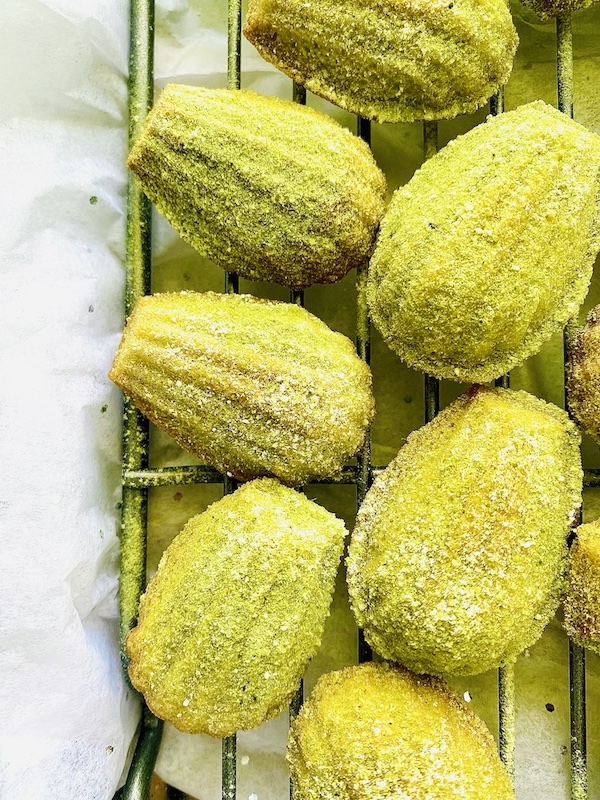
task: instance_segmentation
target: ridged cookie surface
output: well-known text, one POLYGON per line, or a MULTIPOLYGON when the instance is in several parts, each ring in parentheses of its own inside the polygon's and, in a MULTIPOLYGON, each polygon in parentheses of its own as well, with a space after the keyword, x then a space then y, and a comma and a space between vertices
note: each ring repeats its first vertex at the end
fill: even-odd
POLYGON ((368 302, 373 321, 388 344, 408 364, 440 378, 483 383, 502 375, 536 352, 575 315, 588 290, 593 264, 600 245, 600 138, 540 100, 494 118, 454 140, 419 169, 408 184, 395 193, 380 230, 369 273, 368 302))
POLYGON ((307 3, 303 0, 250 0, 244 33, 264 58, 311 91, 356 114, 383 122, 444 119, 475 111, 509 79, 518 38, 505 0, 322 0, 307 3))
POLYGON ((352 608, 369 644, 384 658, 399 661, 417 673, 465 675, 479 673, 514 660, 520 652, 537 640, 559 604, 567 556, 567 536, 581 502, 582 477, 578 431, 565 412, 524 392, 474 387, 451 404, 435 420, 409 436, 406 445, 374 483, 360 509, 349 548, 347 577, 352 608))
POLYGON ((273 475, 288 484, 301 485, 316 477, 334 476, 360 447, 375 412, 370 369, 358 358, 353 343, 304 309, 293 304, 264 300, 246 295, 184 292, 177 294, 160 294, 141 298, 127 324, 109 376, 157 426, 171 435, 180 446, 221 471, 242 479, 273 475))
POLYGON ((332 595, 346 530, 341 520, 300 494, 269 478, 248 483, 189 521, 164 554, 156 574, 141 601, 139 623, 127 638, 131 681, 141 691, 153 712, 183 731, 224 737, 239 729, 250 729, 281 712, 290 701, 309 662, 319 646, 332 595))
POLYGON ((325 114, 290 102, 245 91, 215 90, 171 84, 163 90, 129 156, 128 164, 148 197, 188 243, 226 269, 253 280, 272 281, 301 289, 314 283, 331 283, 343 277, 351 268, 361 265, 371 252, 384 207, 386 182, 366 144, 325 114))
POLYGON ((443 682, 430 677, 418 677, 399 666, 385 663, 366 663, 322 676, 291 727, 287 755, 294 784, 294 797, 298 800, 484 800, 513 800, 514 794, 490 733, 480 719, 451 694, 443 682))

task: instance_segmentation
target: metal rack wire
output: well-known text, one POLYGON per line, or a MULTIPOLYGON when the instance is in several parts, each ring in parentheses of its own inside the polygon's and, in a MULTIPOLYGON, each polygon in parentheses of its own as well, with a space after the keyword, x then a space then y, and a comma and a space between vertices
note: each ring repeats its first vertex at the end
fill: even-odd
MULTIPOLYGON (((147 420, 125 398, 123 444, 123 488, 121 554, 121 649, 123 666, 126 672, 127 658, 124 648, 125 638, 135 624, 140 597, 145 585, 146 559, 147 498, 149 488, 170 485, 222 483, 225 493, 235 490, 235 482, 208 466, 194 466, 151 469, 148 463, 149 426, 147 420)), ((153 101, 153 54, 154 0, 130 0, 129 143, 136 138, 153 101)), ((127 238, 125 311, 129 315, 139 297, 150 292, 151 249, 150 234, 151 206, 130 173, 127 188, 127 238)), ((587 799, 585 651, 569 641, 571 744, 571 800, 587 799)), ((144 707, 141 732, 125 787, 120 794, 122 800, 146 800, 162 734, 162 723, 144 707)), ((515 689, 514 666, 498 670, 499 752, 514 781, 515 749, 515 689)), ((573 54, 571 18, 564 17, 557 20, 557 73, 558 107, 564 113, 573 116, 573 54)), ((384 468, 372 466, 370 434, 357 457, 357 466, 347 466, 338 477, 320 483, 354 484, 358 509, 372 481, 384 468)), ((241 0, 228 0, 228 88, 239 88, 241 75, 241 0)), ((363 265, 356 274, 356 329, 358 354, 365 362, 370 363, 370 330, 366 300, 367 265, 363 265)), ((222 741, 222 800, 236 800, 236 738, 235 734, 222 741)), ((424 376, 425 422, 432 420, 440 411, 440 386, 436 379, 424 376)), ((438 131, 436 122, 423 125, 423 158, 431 158, 438 150, 438 131)), ((357 134, 370 145, 371 126, 369 121, 357 118, 357 134)), ((359 630, 359 661, 370 660, 372 653, 359 630)), ((238 292, 238 277, 233 273, 226 273, 224 290, 228 292, 238 292)), ((586 486, 600 486, 600 470, 587 470, 584 482, 586 486)), ((504 99, 501 92, 490 100, 491 114, 503 113, 504 99)), ((290 722, 297 715, 303 699, 301 686, 290 707, 290 722)), ((294 83, 293 100, 300 103, 306 103, 306 91, 294 83)), ((291 291, 290 301, 303 306, 304 293, 291 291)), ((184 797, 179 791, 169 788, 169 800, 184 797)), ((496 385, 509 386, 509 376, 503 376, 496 385)), ((569 326, 565 333, 565 343, 570 335, 569 326)))
MULTIPOLYGON (((584 800, 588 797, 586 721, 585 650, 569 640, 570 723, 571 743, 571 800, 584 800)), ((556 29, 557 53, 557 90, 559 110, 572 118, 574 113, 573 90, 573 37, 571 16, 557 18, 556 29)), ((567 324, 564 335, 565 354, 568 341, 573 332, 574 322, 567 324)))

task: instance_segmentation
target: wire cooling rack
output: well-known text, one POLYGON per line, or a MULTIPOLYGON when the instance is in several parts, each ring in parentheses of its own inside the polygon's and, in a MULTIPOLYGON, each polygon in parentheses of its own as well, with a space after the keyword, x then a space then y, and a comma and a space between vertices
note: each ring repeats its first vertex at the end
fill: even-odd
MULTIPOLYGON (((172 485, 222 483, 225 493, 235 490, 235 482, 207 466, 191 466, 150 469, 148 463, 149 424, 126 397, 124 405, 120 620, 122 664, 126 674, 127 658, 124 648, 125 637, 136 623, 140 596, 145 588, 148 488, 172 485)), ((154 0, 130 0, 129 144, 137 138, 153 99, 154 0)), ((152 207, 130 172, 127 187, 127 229, 125 315, 129 316, 138 298, 150 292, 151 252, 150 222, 152 207)), ((571 800, 587 799, 585 650, 569 641, 571 800)), ((162 723, 144 706, 141 732, 125 786, 120 795, 122 800, 147 800, 162 732, 162 723)), ((513 665, 498 669, 499 752, 510 776, 514 781, 515 752, 515 688, 513 665)), ((558 108, 573 117, 573 41, 570 15, 556 20, 556 47, 558 108)), ((354 466, 347 466, 337 478, 318 482, 355 484, 358 509, 374 477, 384 468, 372 466, 370 436, 368 436, 354 466)), ((228 88, 239 89, 241 76, 241 0, 228 0, 228 88)), ((365 293, 367 268, 365 264, 356 274, 356 310, 357 352, 364 361, 370 363, 370 331, 365 293)), ((236 800, 236 739, 235 735, 222 739, 222 800, 236 800)), ((438 380, 426 375, 424 379, 425 422, 430 421, 440 410, 440 388, 438 380)), ((423 124, 423 156, 428 159, 436 153, 438 141, 437 122, 423 124)), ((370 120, 357 118, 357 134, 370 145, 370 120)), ((233 273, 225 273, 224 292, 238 292, 238 277, 233 273)), ((372 652, 359 630, 359 661, 370 660, 372 652)), ((600 486, 600 470, 587 470, 584 477, 585 486, 600 486)), ((503 112, 503 95, 501 91, 489 101, 491 114, 503 112)), ((290 707, 290 722, 297 715, 303 699, 301 685, 290 707)), ((294 83, 292 91, 294 102, 306 103, 306 91, 294 83)), ((302 305, 304 300, 303 292, 290 291, 290 301, 302 305)), ((168 800, 184 798, 178 790, 168 786, 168 800)), ((507 388, 511 379, 506 375, 495 382, 507 388)), ((565 344, 572 330, 570 324, 565 331, 565 344)))

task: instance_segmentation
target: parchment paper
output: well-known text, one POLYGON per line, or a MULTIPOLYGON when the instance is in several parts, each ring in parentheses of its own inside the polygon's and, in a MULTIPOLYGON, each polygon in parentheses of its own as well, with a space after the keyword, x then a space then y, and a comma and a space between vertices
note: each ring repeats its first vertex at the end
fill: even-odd
MULTIPOLYGON (((0 221, 2 343, 0 347, 1 400, 0 429, 0 521, 1 553, 0 694, 3 726, 0 735, 0 797, 4 800, 110 800, 118 784, 138 719, 137 703, 124 687, 117 655, 116 559, 120 470, 120 397, 106 377, 122 324, 128 3, 124 0, 11 0, 0 7, 0 59, 5 79, 0 86, 0 152, 5 200, 0 221)), ((557 622, 517 665, 517 787, 519 800, 568 798, 568 692, 566 639, 557 622)), ((226 5, 224 0, 161 0, 157 10, 156 89, 173 80, 210 86, 226 85, 226 5)), ((378 414, 374 427, 374 464, 386 464, 423 417, 422 376, 404 367, 374 333, 373 358, 378 414)), ((288 776, 283 761, 287 723, 285 715, 238 739, 238 797, 269 800, 286 796, 288 776)), ((507 93, 507 108, 538 97, 555 102, 554 29, 513 3, 522 42, 507 93)), ((167 725, 157 768, 163 778, 203 800, 220 796, 220 741, 181 734, 167 725)), ((223 273, 180 242, 168 223, 155 215, 153 290, 222 289, 223 273)), ((189 518, 221 495, 218 486, 153 489, 150 498, 150 573, 166 545, 189 518)), ((600 5, 575 17, 576 118, 599 132, 600 5)), ((308 694, 319 674, 356 661, 356 634, 341 573, 322 648, 305 677, 308 694)), ((421 160, 421 128, 417 125, 373 126, 373 148, 393 188, 409 179, 421 160)), ((562 343, 557 336, 541 354, 513 373, 513 385, 562 404, 562 343)), ((306 306, 336 329, 354 337, 354 279, 351 275, 336 286, 312 288, 306 294, 306 306)), ((243 87, 291 97, 291 84, 243 43, 243 87)), ((597 657, 588 656, 588 691, 591 798, 600 792, 598 764, 600 670, 597 657)), ((496 676, 491 674, 455 683, 496 734, 496 676)), ((353 487, 310 487, 310 495, 352 524, 355 500, 353 487)), ((154 432, 151 457, 154 465, 193 463, 165 437, 154 432)), ((441 143, 484 118, 482 113, 440 126, 441 143)), ((241 290, 287 300, 285 289, 241 281, 241 290)), ((353 127, 354 118, 311 96, 308 101, 353 127)), ((585 442, 586 466, 600 466, 597 447, 585 442)), ((586 517, 600 515, 600 502, 588 492, 586 517)), ((441 401, 448 403, 462 388, 445 383, 441 401)), ((595 280, 586 308, 600 301, 600 288, 595 280)))

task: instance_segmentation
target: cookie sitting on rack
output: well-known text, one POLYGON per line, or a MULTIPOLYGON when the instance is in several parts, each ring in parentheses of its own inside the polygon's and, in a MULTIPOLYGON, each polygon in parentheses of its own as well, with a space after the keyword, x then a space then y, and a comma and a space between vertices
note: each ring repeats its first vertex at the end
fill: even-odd
POLYGON ((463 394, 430 423, 411 434, 397 456, 375 481, 359 511, 349 547, 347 578, 351 603, 357 623, 376 652, 384 658, 400 662, 415 672, 442 675, 473 675, 514 661, 524 649, 538 640, 560 602, 567 556, 567 537, 581 503, 582 474, 578 431, 564 411, 526 393, 478 386, 463 394))
POLYGON ((246 91, 215 90, 171 84, 163 90, 129 156, 128 164, 150 199, 189 244, 222 267, 249 279, 275 282, 298 289, 315 283, 333 283, 369 258, 383 210, 387 184, 366 144, 325 114, 291 102, 246 91))
POLYGON ((578 644, 600 654, 600 519, 578 527, 575 540, 571 548, 567 584, 564 601, 564 626, 569 636, 578 644))
POLYGON ((514 794, 507 774, 498 755, 493 738, 482 721, 456 698, 442 681, 427 676, 417 677, 401 667, 387 663, 369 663, 327 674, 321 677, 290 730, 287 755, 294 784, 294 797, 298 800, 461 800, 513 800, 514 794))
POLYGON ((532 355, 575 314, 587 294, 595 258, 600 246, 598 193, 600 189, 600 137, 540 100, 495 117, 452 141, 417 171, 410 181, 395 193, 381 226, 370 267, 367 297, 373 322, 389 346, 408 364, 438 378, 483 383, 499 377, 532 355))
POLYGON ((584 432, 600 445, 600 306, 595 306, 587 316, 585 325, 569 340, 567 347, 567 402, 572 416, 584 432))
POLYGON ((250 0, 244 34, 266 60, 314 93, 355 114, 382 122, 448 119, 458 115, 473 112, 484 104, 509 79, 518 38, 505 0, 344 0, 320 0, 310 3, 300 0, 250 0))
POLYGON ((109 376, 148 418, 177 441, 180 446, 222 472, 241 479, 272 475, 291 485, 301 485, 313 479, 337 475, 362 444, 374 413, 371 370, 357 355, 352 342, 298 305, 264 300, 247 295, 183 292, 140 298, 126 327, 109 376))
POLYGON ((130 678, 155 714, 186 732, 225 737, 239 729, 248 730, 279 714, 289 703, 311 658, 318 649, 329 608, 346 531, 343 522, 302 495, 269 478, 248 483, 191 519, 165 552, 155 575, 141 600, 139 622, 127 639, 130 678))
POLYGON ((594 4, 598 0, 521 0, 522 4, 534 11, 543 19, 549 19, 568 15, 573 12, 587 8, 594 4))

